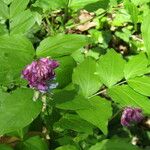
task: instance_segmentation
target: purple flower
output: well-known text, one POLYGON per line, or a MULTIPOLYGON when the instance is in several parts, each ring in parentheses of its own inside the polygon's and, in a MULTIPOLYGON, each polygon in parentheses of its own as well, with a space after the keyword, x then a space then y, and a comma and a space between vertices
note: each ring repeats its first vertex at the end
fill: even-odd
POLYGON ((126 127, 133 125, 131 124, 135 124, 141 122, 144 117, 143 118, 142 110, 139 108, 126 107, 123 111, 121 118, 121 124, 124 126, 128 126, 126 127))
POLYGON ((42 92, 46 92, 49 88, 50 86, 51 88, 51 81, 53 81, 55 77, 55 74, 54 69, 58 67, 59 65, 59 63, 57 61, 49 59, 50 58, 42 58, 36 61, 33 61, 31 64, 27 65, 23 71, 22 70, 22 74, 23 78, 27 80, 29 84, 29 86, 38 90, 42 92))

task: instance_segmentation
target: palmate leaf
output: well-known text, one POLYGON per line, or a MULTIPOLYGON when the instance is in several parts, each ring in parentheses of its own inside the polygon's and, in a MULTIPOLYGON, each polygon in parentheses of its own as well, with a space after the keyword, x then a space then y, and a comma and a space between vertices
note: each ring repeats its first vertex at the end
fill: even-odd
POLYGON ((50 37, 46 38, 42 41, 37 49, 36 53, 38 57, 44 56, 59 57, 69 55, 76 50, 79 49, 88 44, 88 40, 86 36, 82 35, 70 34, 66 35, 60 34, 61 35, 57 35, 53 37, 50 37))
POLYGON ((73 83, 79 85, 79 88, 80 86, 82 92, 85 97, 89 97, 90 96, 99 90, 102 84, 98 76, 98 75, 95 74, 96 70, 96 62, 93 58, 89 57, 84 60, 86 61, 84 61, 74 69, 74 72, 72 77, 73 83))
POLYGON ((22 36, 18 35, 19 36, 1 36, 0 39, 0 65, 0 84, 4 84, 6 85, 11 83, 15 81, 16 82, 20 82, 21 76, 21 72, 26 65, 32 61, 35 53, 32 44, 29 40, 22 36))
POLYGON ((22 128, 28 125, 29 124, 37 117, 41 110, 42 105, 41 101, 38 101, 34 102, 33 99, 33 90, 29 89, 22 89, 20 88, 11 93, 5 93, 1 91, 0 92, 0 98, 1 96, 0 103, 0 135, 14 131, 22 128))
POLYGON ((124 85, 120 86, 115 86, 109 89, 108 90, 108 94, 112 99, 114 101, 120 105, 122 107, 128 107, 126 106, 136 107, 143 108, 141 109, 145 112, 144 113, 150 114, 150 101, 147 97, 140 94, 135 91, 127 85, 124 85))
POLYGON ((139 93, 145 95, 146 96, 150 96, 150 77, 148 76, 144 76, 142 77, 138 77, 130 79, 128 81, 129 86, 139 93))
POLYGON ((123 72, 124 68, 125 62, 121 56, 121 55, 116 52, 113 50, 109 50, 105 55, 101 56, 98 62, 97 69, 97 73, 100 78, 101 82, 105 84, 108 87, 110 87, 115 84, 123 78, 124 76, 123 72))

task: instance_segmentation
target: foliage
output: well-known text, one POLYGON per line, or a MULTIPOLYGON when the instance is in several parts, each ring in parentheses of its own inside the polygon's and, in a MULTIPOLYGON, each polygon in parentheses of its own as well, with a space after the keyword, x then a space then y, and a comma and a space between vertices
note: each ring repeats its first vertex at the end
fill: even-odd
POLYGON ((150 113, 150 43, 150 0, 49 0, 0 0, 0 101, 0 150, 101 150, 135 150, 150 149, 150 126, 148 121, 150 113), (55 70, 56 76, 55 82, 58 83, 58 87, 46 93, 40 93, 34 89, 30 88, 28 84, 22 77, 22 70, 29 64, 38 59, 44 57, 53 59, 59 62, 59 67, 55 70), (120 123, 121 113, 125 107, 136 107, 142 109, 145 118, 141 123, 128 127, 123 127, 120 123), (137 139, 135 143, 134 139, 137 139))

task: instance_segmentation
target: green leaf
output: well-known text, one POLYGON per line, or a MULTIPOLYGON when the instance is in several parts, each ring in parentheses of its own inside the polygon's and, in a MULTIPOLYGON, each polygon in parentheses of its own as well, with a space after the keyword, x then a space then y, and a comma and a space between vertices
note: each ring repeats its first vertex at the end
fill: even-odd
POLYGON ((71 0, 69 7, 73 9, 73 10, 84 9, 88 10, 89 11, 95 11, 99 9, 107 9, 109 2, 109 0, 71 0))
POLYGON ((105 55, 101 56, 98 62, 97 69, 97 73, 99 76, 102 83, 104 83, 107 87, 111 87, 112 86, 122 79, 124 76, 123 71, 125 62, 121 56, 121 55, 116 52, 112 49, 108 51, 105 55))
POLYGON ((35 7, 39 7, 43 9, 44 11, 49 10, 54 10, 62 8, 65 8, 67 5, 67 1, 69 0, 60 0, 62 1, 58 0, 38 0, 32 5, 35 7))
POLYGON ((125 0, 124 4, 126 9, 127 10, 131 17, 131 19, 135 25, 138 23, 138 17, 139 11, 137 7, 135 6, 137 5, 133 5, 135 4, 129 1, 130 0, 125 0))
POLYGON ((21 150, 48 150, 48 146, 45 141, 38 136, 33 136, 35 137, 31 137, 23 142, 23 143, 20 144, 19 147, 21 150))
POLYGON ((11 35, 15 34, 19 34, 28 32, 31 27, 35 24, 35 21, 34 16, 30 10, 27 10, 20 13, 20 14, 16 16, 11 19, 10 28, 10 33, 11 35))
POLYGON ((1 24, 0 25, 0 36, 7 34, 8 34, 8 30, 7 30, 5 25, 1 24))
POLYGON ((147 59, 145 54, 143 53, 139 54, 135 56, 132 56, 126 64, 124 70, 124 74, 126 79, 134 78, 134 77, 143 75, 144 74, 148 72, 148 67, 147 69, 148 63, 148 59, 147 59))
POLYGON ((142 31, 142 35, 144 42, 144 46, 145 44, 146 51, 149 57, 150 57, 150 43, 149 45, 150 41, 150 23, 149 25, 150 19, 150 13, 147 13, 146 17, 145 15, 144 17, 141 29, 142 31))
POLYGON ((45 56, 58 57, 62 56, 69 55, 76 50, 81 48, 87 44, 88 43, 87 38, 87 37, 82 35, 70 34, 66 35, 60 34, 62 35, 57 35, 53 37, 49 37, 45 39, 41 42, 39 47, 38 47, 36 52, 38 57, 45 56))
POLYGON ((11 18, 19 14, 26 9, 27 6, 29 2, 29 0, 13 0, 10 6, 10 18, 11 18))
POLYGON ((15 81, 16 82, 20 81, 21 77, 21 72, 25 66, 33 60, 34 54, 34 49, 30 41, 24 37, 23 37, 19 35, 17 36, 1 36, 0 39, 0 65, 0 84, 9 84, 15 81))
POLYGON ((72 110, 85 109, 91 107, 91 105, 87 99, 86 99, 81 95, 76 95, 75 91, 72 91, 62 90, 54 94, 54 98, 53 98, 56 104, 56 107, 62 109, 68 110, 72 110))
POLYGON ((142 109, 144 112, 149 114, 150 112, 150 100, 146 97, 136 92, 131 88, 127 85, 124 85, 120 86, 116 86, 110 89, 108 89, 108 94, 117 104, 118 102, 121 107, 131 106, 132 107, 137 107, 142 108, 142 109))
POLYGON ((60 128, 62 130, 74 130, 74 131, 82 133, 91 134, 93 133, 93 125, 82 119, 77 115, 75 115, 67 114, 63 116, 59 121, 54 124, 54 128, 57 132, 58 129, 60 132, 60 128))
POLYGON ((64 56, 66 57, 62 57, 58 59, 55 59, 59 62, 60 66, 56 69, 55 73, 56 71, 56 82, 58 82, 58 88, 62 88, 69 84, 72 80, 72 76, 73 68, 74 68, 76 64, 74 60, 71 56, 64 56))
POLYGON ((79 114, 80 117, 96 126, 97 127, 105 134, 107 134, 108 130, 107 127, 109 118, 111 117, 112 113, 111 103, 107 100, 103 98, 99 97, 94 97, 90 99, 89 100, 90 104, 91 102, 92 107, 88 107, 85 109, 75 111, 79 114))
POLYGON ((33 99, 33 90, 29 89, 18 89, 11 93, 5 93, 1 91, 0 92, 0 98, 1 96, 0 103, 0 135, 14 131, 22 128, 28 125, 29 124, 37 117, 41 110, 42 105, 40 101, 34 102, 33 99))
POLYGON ((145 95, 146 96, 150 96, 150 77, 146 76, 142 76, 144 77, 138 77, 128 80, 128 82, 129 86, 139 93, 145 95))
POLYGON ((7 145, 1 144, 0 145, 0 150, 14 150, 12 148, 7 145))
POLYGON ((133 145, 125 139, 117 138, 115 139, 108 139, 104 140, 101 142, 96 143, 96 144, 89 149, 90 150, 140 150, 140 148, 137 148, 139 147, 133 145))
POLYGON ((82 92, 85 97, 89 97, 90 96, 99 90, 102 84, 101 83, 98 76, 95 74, 94 74, 96 71, 96 61, 90 57, 87 58, 79 65, 74 69, 73 78, 72 76, 73 82, 73 83, 79 85, 79 88, 80 86, 82 92))
POLYGON ((78 150, 75 146, 71 145, 65 145, 60 147, 59 147, 54 150, 78 150))
POLYGON ((9 10, 7 5, 1 0, 0 1, 0 17, 4 17, 2 18, 7 19, 9 16, 9 10))

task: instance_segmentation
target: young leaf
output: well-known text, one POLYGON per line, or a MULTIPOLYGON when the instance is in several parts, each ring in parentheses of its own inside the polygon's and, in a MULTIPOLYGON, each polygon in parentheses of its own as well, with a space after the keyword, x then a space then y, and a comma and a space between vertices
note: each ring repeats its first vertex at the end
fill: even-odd
POLYGON ((36 53, 37 51, 37 56, 39 57, 44 56, 59 57, 69 55, 76 50, 81 48, 87 44, 87 42, 88 44, 87 37, 82 35, 70 34, 66 35, 60 34, 62 35, 57 35, 53 37, 50 37, 46 38, 41 42, 39 48, 38 46, 36 53))
POLYGON ((25 66, 33 60, 34 54, 34 49, 31 42, 27 39, 26 38, 19 35, 17 36, 1 36, 0 39, 0 62, 1 66, 0 67, 0 83, 3 84, 9 84, 15 81, 18 82, 21 78, 21 72, 25 66))
POLYGON ((98 62, 97 69, 97 74, 99 75, 101 82, 105 84, 108 87, 110 87, 115 84, 122 79, 124 75, 123 73, 125 61, 123 59, 120 54, 118 54, 113 50, 109 50, 106 55, 101 56, 98 62))
POLYGON ((79 87, 80 87, 83 94, 86 98, 90 96, 99 90, 102 84, 101 83, 99 77, 95 74, 96 70, 96 61, 90 57, 89 57, 84 60, 86 61, 84 61, 74 69, 74 72, 72 77, 73 83, 79 85, 79 87))
POLYGON ((100 97, 94 97, 90 99, 89 100, 89 101, 92 106, 93 107, 88 107, 85 109, 75 111, 79 114, 80 117, 96 126, 97 127, 105 134, 107 134, 108 130, 107 129, 108 121, 112 114, 112 112, 111 103, 105 99, 100 97))
POLYGON ((131 88, 127 85, 123 85, 121 86, 116 86, 110 89, 108 89, 108 94, 117 104, 118 102, 121 107, 131 106, 132 107, 137 107, 142 108, 142 110, 146 113, 150 114, 150 100, 146 97, 136 92, 131 88))
POLYGON ((41 110, 42 105, 40 101, 34 102, 33 99, 33 90, 29 89, 18 89, 11 93, 5 93, 1 91, 0 92, 0 98, 1 96, 0 102, 1 106, 0 104, 0 135, 14 131, 22 128, 28 125, 29 124, 37 117, 41 110))
POLYGON ((146 76, 142 76, 144 77, 138 77, 130 79, 128 81, 129 86, 139 93, 145 95, 146 96, 150 96, 150 77, 146 76))
POLYGON ((134 78, 134 77, 143 75, 144 74, 148 72, 148 67, 147 69, 148 64, 148 60, 145 54, 143 53, 139 54, 135 56, 132 56, 130 59, 126 64, 124 70, 124 74, 126 79, 134 78))

